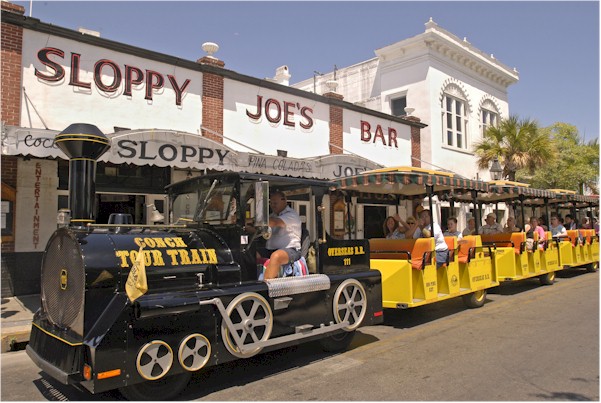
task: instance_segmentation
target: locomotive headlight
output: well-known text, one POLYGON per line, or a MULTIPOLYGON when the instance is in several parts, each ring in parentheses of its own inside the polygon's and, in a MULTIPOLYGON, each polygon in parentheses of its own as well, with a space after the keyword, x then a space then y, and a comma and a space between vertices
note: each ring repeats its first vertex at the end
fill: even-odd
POLYGON ((57 224, 58 228, 66 227, 69 226, 71 217, 69 209, 63 209, 65 208, 58 210, 57 217, 57 224))

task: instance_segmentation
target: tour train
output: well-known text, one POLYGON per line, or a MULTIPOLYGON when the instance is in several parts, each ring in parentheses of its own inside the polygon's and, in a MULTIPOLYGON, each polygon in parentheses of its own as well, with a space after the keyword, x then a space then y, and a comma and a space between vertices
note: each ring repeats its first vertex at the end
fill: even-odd
POLYGON ((432 215, 432 196, 458 203, 473 203, 477 224, 480 220, 478 204, 502 201, 524 206, 551 205, 557 209, 596 207, 599 199, 557 191, 537 191, 522 184, 507 182, 490 183, 460 178, 450 173, 412 168, 385 168, 333 181, 306 179, 230 172, 204 175, 168 186, 170 225, 94 224, 93 203, 96 160, 110 147, 110 142, 95 126, 75 123, 56 136, 55 143, 70 159, 69 196, 71 218, 48 241, 41 267, 41 307, 34 317, 27 353, 42 370, 60 382, 96 393, 118 388, 129 400, 170 400, 186 386, 192 374, 206 367, 315 339, 329 352, 347 349, 358 327, 383 324, 383 308, 410 308, 460 296, 469 308, 483 306, 487 290, 505 281, 539 277, 542 284, 552 284, 555 272, 569 266, 596 270, 599 262, 599 240, 593 231, 579 231, 568 238, 529 247, 524 232, 494 236, 444 237, 450 251, 448 260, 437 270, 433 238, 409 239, 349 239, 339 232, 328 233, 327 221, 350 225, 350 210, 334 212, 336 198, 357 196, 378 204, 397 206, 403 198, 421 203, 427 197, 432 215), (305 275, 260 281, 256 255, 257 246, 269 235, 267 202, 270 189, 284 191, 289 201, 305 204, 311 225, 304 232, 303 253, 307 257, 305 275), (145 275, 147 288, 137 286, 145 275), (246 230, 250 219, 256 231, 246 230), (337 213, 347 214, 341 221, 337 213))
POLYGON ((368 242, 363 240, 337 240, 327 236, 322 216, 326 210, 316 207, 307 213, 314 215, 318 233, 313 235, 308 265, 313 273, 300 277, 285 277, 258 282, 257 244, 268 235, 269 188, 284 191, 292 199, 307 201, 318 207, 333 182, 236 173, 208 174, 171 185, 167 188, 173 225, 93 224, 94 176, 97 160, 111 143, 94 125, 73 124, 56 136, 55 143, 70 158, 69 199, 71 214, 70 225, 57 229, 48 242, 41 265, 41 307, 34 315, 27 353, 37 366, 58 381, 95 393, 116 389, 131 400, 169 400, 184 389, 193 373, 203 368, 312 340, 318 340, 326 351, 344 350, 350 343, 357 328, 383 323, 381 273, 370 269, 368 242), (254 219, 255 231, 246 231, 247 215, 254 219))
MULTIPOLYGON (((546 232, 546 241, 539 241, 535 232, 530 243, 524 231, 483 235, 464 236, 460 242, 453 236, 444 237, 450 253, 448 259, 437 269, 434 238, 404 239, 369 238, 371 267, 382 272, 383 308, 410 308, 460 296, 469 308, 481 307, 486 299, 487 290, 504 282, 537 277, 544 286, 553 284, 556 272, 567 267, 582 267, 595 272, 599 264, 599 238, 594 229, 567 231, 567 238, 553 238, 550 231, 546 232)), ((409 167, 390 167, 371 171, 337 180, 338 188, 349 196, 360 196, 361 200, 388 205, 397 205, 401 199, 417 199, 419 206, 426 197, 429 205, 430 222, 434 222, 432 197, 450 201, 452 211, 454 202, 470 203, 475 207, 476 235, 481 221, 480 205, 504 202, 521 213, 521 223, 526 222, 525 209, 531 206, 533 214, 543 208, 549 218, 549 205, 555 205, 557 212, 561 208, 573 209, 599 207, 599 197, 577 195, 568 192, 534 189, 523 183, 504 181, 483 182, 457 177, 452 173, 409 167)))

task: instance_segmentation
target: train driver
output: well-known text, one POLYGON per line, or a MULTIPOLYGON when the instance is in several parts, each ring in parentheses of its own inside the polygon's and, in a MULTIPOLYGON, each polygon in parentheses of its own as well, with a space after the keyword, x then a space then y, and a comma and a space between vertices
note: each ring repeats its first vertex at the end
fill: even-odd
POLYGON ((280 191, 274 191, 270 197, 270 205, 272 212, 269 218, 269 225, 272 230, 272 236, 267 240, 266 247, 266 253, 264 257, 270 257, 264 275, 265 280, 278 277, 280 267, 285 264, 292 263, 301 258, 301 236, 302 226, 300 217, 294 209, 287 205, 286 195, 280 191))

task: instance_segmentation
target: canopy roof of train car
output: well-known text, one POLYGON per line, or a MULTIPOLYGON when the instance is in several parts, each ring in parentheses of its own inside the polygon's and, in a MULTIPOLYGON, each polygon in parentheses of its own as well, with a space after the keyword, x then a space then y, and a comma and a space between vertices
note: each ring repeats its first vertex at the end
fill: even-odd
POLYGON ((436 171, 419 168, 400 166, 373 170, 364 172, 360 174, 336 180, 339 189, 362 193, 369 193, 410 197, 417 196, 426 196, 428 191, 426 185, 432 186, 434 195, 448 192, 459 193, 469 192, 473 190, 480 192, 488 192, 488 186, 486 182, 464 178, 449 172, 436 171))

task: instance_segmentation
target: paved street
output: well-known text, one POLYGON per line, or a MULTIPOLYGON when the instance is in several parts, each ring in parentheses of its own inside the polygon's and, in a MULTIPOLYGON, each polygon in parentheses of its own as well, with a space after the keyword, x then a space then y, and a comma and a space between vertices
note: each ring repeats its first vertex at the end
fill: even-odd
MULTIPOLYGON (((560 271, 554 286, 541 287, 536 279, 504 285, 490 292, 486 306, 480 309, 468 310, 459 299, 405 311, 386 311, 385 325, 360 329, 349 351, 337 355, 323 353, 314 343, 277 351, 211 368, 195 376, 192 383, 179 398, 185 400, 467 400, 475 401, 488 400, 599 400, 599 274, 580 271, 560 271)), ((2 354, 2 400, 113 400, 122 398, 117 392, 91 396, 63 386, 42 375, 23 352, 2 354)))

